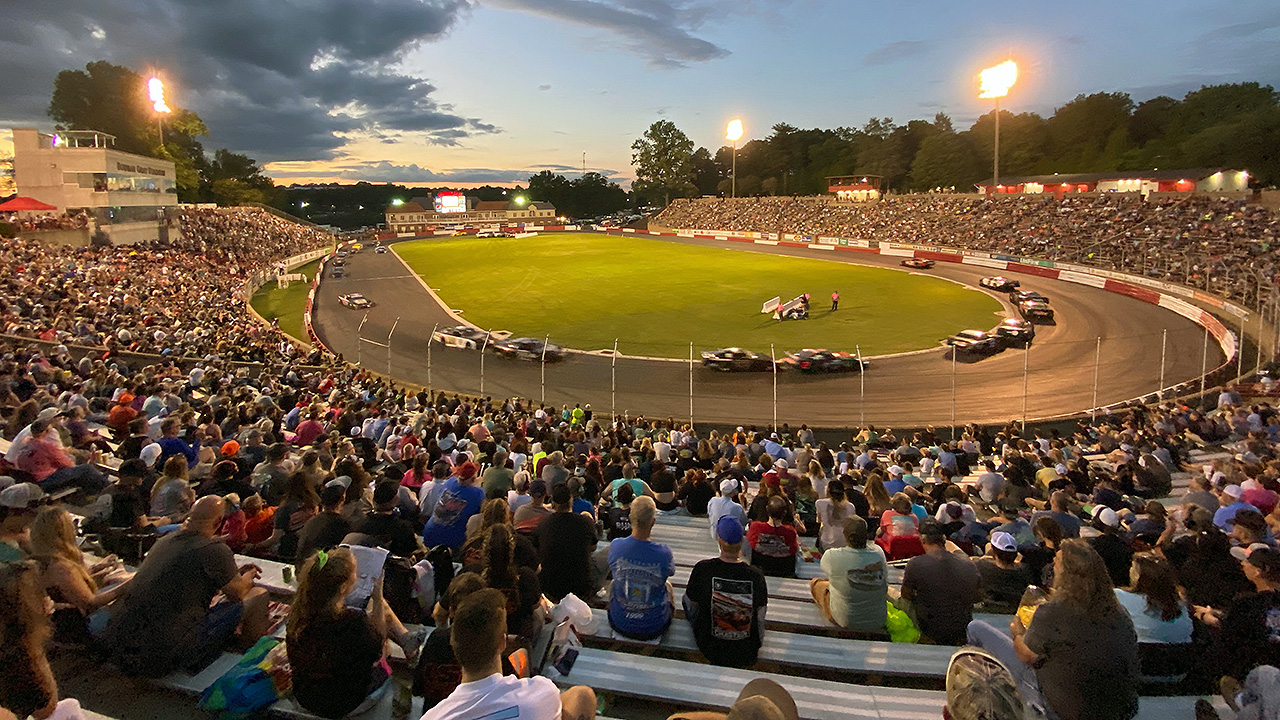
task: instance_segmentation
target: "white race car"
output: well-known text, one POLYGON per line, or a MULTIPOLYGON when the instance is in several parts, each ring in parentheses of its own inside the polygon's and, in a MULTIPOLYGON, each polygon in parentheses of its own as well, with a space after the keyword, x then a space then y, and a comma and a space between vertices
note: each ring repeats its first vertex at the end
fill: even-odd
POLYGON ((361 293, 351 293, 338 296, 339 302, 346 307, 360 309, 365 309, 373 307, 374 303, 366 298, 361 293))

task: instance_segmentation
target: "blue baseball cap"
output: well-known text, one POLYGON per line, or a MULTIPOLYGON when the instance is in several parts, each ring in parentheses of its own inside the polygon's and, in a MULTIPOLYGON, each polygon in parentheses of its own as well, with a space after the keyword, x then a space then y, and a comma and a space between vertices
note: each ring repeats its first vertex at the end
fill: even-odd
POLYGON ((741 544, 744 536, 744 530, 737 518, 731 515, 727 515, 722 517, 717 521, 716 528, 716 534, 719 539, 731 545, 741 544))

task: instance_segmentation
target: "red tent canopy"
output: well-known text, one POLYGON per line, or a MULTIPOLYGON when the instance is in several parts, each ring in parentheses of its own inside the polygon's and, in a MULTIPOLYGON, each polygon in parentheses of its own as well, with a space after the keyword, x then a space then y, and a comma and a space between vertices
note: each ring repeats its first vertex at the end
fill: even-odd
POLYGON ((0 204, 0 211, 48 211, 57 210, 56 206, 50 205, 44 203, 28 197, 17 196, 6 202, 0 204))

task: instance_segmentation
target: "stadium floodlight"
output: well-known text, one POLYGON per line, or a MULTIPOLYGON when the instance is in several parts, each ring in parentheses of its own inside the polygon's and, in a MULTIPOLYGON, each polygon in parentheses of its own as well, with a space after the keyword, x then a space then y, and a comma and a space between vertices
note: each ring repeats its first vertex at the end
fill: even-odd
POLYGON ((405 201, 399 198, 395 198, 390 201, 391 206, 399 206, 403 205, 405 201))
POLYGON ((732 142, 732 147, 731 196, 736 198, 736 147, 737 141, 741 139, 744 133, 742 119, 734 118, 727 123, 726 132, 726 139, 732 142))
POLYGON ((152 76, 147 81, 148 94, 153 110, 156 114, 160 144, 163 148, 164 143, 163 136, 163 116, 172 112, 165 99, 165 87, 163 82, 158 76, 152 76))
POLYGON ((996 188, 1000 188, 999 165, 1000 103, 1000 98, 1007 96, 1010 88, 1014 85, 1018 78, 1018 69, 1016 63, 1010 59, 1001 64, 982 70, 979 77, 980 83, 980 99, 995 99, 995 123, 993 165, 993 184, 996 188))
POLYGON ((514 201, 519 206, 523 206, 527 199, 523 196, 517 196, 514 201))

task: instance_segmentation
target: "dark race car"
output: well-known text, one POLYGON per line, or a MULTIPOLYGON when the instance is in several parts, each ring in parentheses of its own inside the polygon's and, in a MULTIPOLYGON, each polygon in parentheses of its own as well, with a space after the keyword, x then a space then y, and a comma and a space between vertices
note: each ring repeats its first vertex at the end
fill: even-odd
POLYGON ((946 340, 946 345, 951 346, 958 353, 975 355, 994 354, 1004 349, 1004 343, 998 336, 980 330, 970 329, 956 334, 946 340))
POLYGON ((1037 322, 1050 323, 1054 321, 1054 312, 1050 306, 1045 302, 1040 300, 1028 300, 1018 304, 1019 311, 1023 318, 1033 323, 1037 322))
POLYGON ((1009 294, 1009 298, 1010 302, 1016 305, 1029 300, 1039 300, 1048 303, 1049 298, 1036 291, 1024 290, 1015 290, 1009 294))
POLYGON ((477 349, 483 346, 487 335, 485 332, 469 326, 461 325, 438 330, 432 334, 432 341, 439 342, 447 346, 466 349, 477 349))
POLYGON ((792 368, 805 373, 857 372, 869 367, 869 363, 860 359, 852 353, 831 351, 827 349, 806 349, 793 353, 788 353, 786 358, 779 361, 780 368, 792 368))
POLYGON ((704 367, 722 371, 769 371, 773 369, 773 361, 770 357, 745 349, 733 347, 704 352, 701 354, 704 367))
POLYGON ((563 348, 536 338, 522 337, 492 342, 490 346, 494 352, 505 357, 533 361, 541 361, 544 357, 545 348, 545 362, 555 362, 564 359, 567 355, 567 351, 563 348))
POLYGON ((1019 287, 1019 281, 1010 279, 1000 276, 993 277, 985 277, 980 280, 980 286, 987 289, 1006 292, 1010 292, 1019 287))
POLYGON ((990 334, 1002 339, 1006 347, 1020 346, 1024 347, 1030 345, 1035 336, 1034 325, 1026 320, 1015 318, 1010 318, 1003 321, 992 330, 990 334))
POLYGON ((349 293, 351 294, 340 295, 338 299, 341 304, 346 307, 358 309, 365 309, 373 307, 374 303, 366 298, 361 293, 349 293))
POLYGON ((935 266, 935 261, 930 259, 918 258, 910 258, 902 261, 901 265, 906 267, 918 269, 929 269, 935 266))

